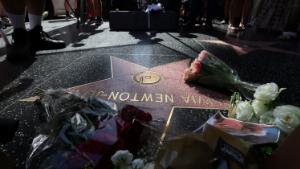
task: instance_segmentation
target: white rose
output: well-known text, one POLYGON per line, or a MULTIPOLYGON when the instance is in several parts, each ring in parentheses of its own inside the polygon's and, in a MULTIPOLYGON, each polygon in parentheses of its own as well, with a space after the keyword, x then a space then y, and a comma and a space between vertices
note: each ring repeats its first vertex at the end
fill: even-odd
POLYGON ((155 167, 155 165, 152 161, 151 163, 147 163, 143 169, 154 169, 155 167))
POLYGON ((132 168, 135 169, 142 169, 144 166, 144 161, 141 159, 136 159, 132 161, 132 168))
POLYGON ((258 118, 260 118, 259 121, 259 123, 264 124, 273 125, 275 120, 274 115, 273 117, 273 113, 272 111, 268 111, 264 113, 258 118))
POLYGON ((279 89, 277 84, 275 83, 266 83, 268 84, 261 85, 257 87, 254 94, 254 98, 258 100, 263 101, 266 103, 268 103, 275 100, 283 89, 279 89))
POLYGON ((274 124, 278 127, 283 131, 287 133, 289 133, 293 131, 293 129, 297 127, 300 123, 300 108, 295 106, 289 105, 285 105, 283 106, 279 106, 274 109, 273 114, 275 118, 275 120, 274 124))
POLYGON ((256 116, 256 117, 260 117, 263 113, 267 112, 269 109, 265 102, 258 100, 254 99, 256 100, 253 100, 252 104, 251 104, 254 110, 254 112, 256 116))
POLYGON ((236 106, 236 117, 238 120, 245 121, 249 121, 251 120, 253 115, 254 115, 254 111, 251 105, 248 101, 240 101, 242 102, 238 102, 238 104, 236 106))
POLYGON ((116 152, 111 158, 112 163, 116 166, 124 166, 130 164, 132 162, 133 156, 128 150, 120 150, 116 152))

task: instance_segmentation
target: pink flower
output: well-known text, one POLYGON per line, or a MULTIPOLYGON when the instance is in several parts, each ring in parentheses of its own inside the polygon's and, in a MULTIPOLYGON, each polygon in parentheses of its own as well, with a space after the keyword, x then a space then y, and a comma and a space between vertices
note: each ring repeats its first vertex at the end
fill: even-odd
POLYGON ((192 62, 190 67, 185 70, 184 75, 184 80, 187 81, 192 81, 196 79, 197 75, 199 75, 201 73, 202 63, 208 56, 209 54, 207 51, 203 50, 193 62, 192 62))

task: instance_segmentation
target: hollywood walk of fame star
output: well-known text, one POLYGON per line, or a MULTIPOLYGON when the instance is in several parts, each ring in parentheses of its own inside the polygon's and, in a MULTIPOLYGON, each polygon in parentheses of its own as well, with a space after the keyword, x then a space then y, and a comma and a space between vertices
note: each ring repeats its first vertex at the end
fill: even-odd
POLYGON ((213 91, 200 87, 193 87, 186 84, 182 78, 182 74, 189 64, 190 60, 188 59, 167 64, 149 68, 114 57, 111 57, 111 77, 107 79, 101 80, 87 84, 73 87, 68 89, 70 92, 78 94, 84 97, 95 96, 105 100, 111 101, 117 103, 124 103, 134 105, 143 110, 151 113, 154 118, 158 118, 169 119, 173 109, 177 107, 181 108, 198 108, 221 109, 226 109, 228 105, 228 97, 213 91))

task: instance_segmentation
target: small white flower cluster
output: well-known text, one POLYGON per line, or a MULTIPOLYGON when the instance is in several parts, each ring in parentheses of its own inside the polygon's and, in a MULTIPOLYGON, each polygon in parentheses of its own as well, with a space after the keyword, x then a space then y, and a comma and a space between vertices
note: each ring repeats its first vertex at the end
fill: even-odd
POLYGON ((283 132, 289 133, 300 124, 300 108, 295 106, 289 105, 278 106, 274 108, 273 104, 276 99, 279 95, 284 89, 279 89, 278 85, 274 83, 269 83, 262 85, 257 88, 254 94, 254 100, 250 101, 241 101, 236 104, 235 111, 236 115, 236 119, 243 121, 249 122, 253 122, 265 124, 274 125, 281 129, 283 132))
POLYGON ((133 154, 132 154, 127 150, 118 150, 111 158, 111 160, 113 164, 115 169, 154 169, 153 165, 149 163, 150 164, 145 165, 144 162, 144 160, 140 159, 134 159, 133 161, 133 154))

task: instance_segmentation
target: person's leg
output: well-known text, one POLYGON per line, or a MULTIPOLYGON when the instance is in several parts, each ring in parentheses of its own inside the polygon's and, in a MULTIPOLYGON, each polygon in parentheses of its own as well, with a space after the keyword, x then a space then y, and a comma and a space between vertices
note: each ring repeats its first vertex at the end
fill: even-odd
POLYGON ((231 0, 231 2, 229 12, 229 29, 237 29, 239 24, 240 17, 241 17, 243 0, 231 0))
POLYGON ((96 18, 96 24, 100 25, 101 24, 103 23, 102 14, 102 1, 100 0, 94 0, 94 5, 95 11, 94 9, 96 18))
POLYGON ((97 17, 101 17, 102 19, 102 1, 100 0, 94 0, 94 6, 95 16, 97 17))
POLYGON ((12 35, 12 41, 10 44, 6 44, 6 50, 7 60, 15 62, 16 61, 27 59, 33 57, 35 53, 34 50, 32 50, 30 41, 29 36, 25 28, 25 0, 1 0, 3 6, 11 22, 14 29, 12 35))
POLYGON ((217 5, 215 0, 207 0, 205 1, 206 5, 205 5, 206 7, 205 12, 206 22, 206 26, 209 30, 210 29, 212 28, 212 21, 216 15, 215 11, 216 12, 214 9, 216 9, 216 5, 217 5))
POLYGON ((1 0, 0 3, 0 28, 5 28, 9 26, 11 26, 11 22, 10 21, 7 17, 5 10, 2 5, 1 0))
POLYGON ((20 28, 25 29, 25 0, 1 0, 1 2, 4 8, 7 13, 8 16, 11 21, 14 28, 20 28))
POLYGON ((1 17, 5 16, 5 12, 1 2, 0 0, 0 17, 1 17))
POLYGON ((28 14, 30 25, 30 29, 34 29, 37 26, 41 26, 42 18, 42 13, 44 12, 45 6, 45 0, 27 0, 27 6, 28 14))
POLYGON ((229 17, 229 12, 231 1, 232 0, 225 0, 224 12, 225 20, 226 21, 228 21, 229 17))
POLYGON ((69 0, 65 0, 64 4, 66 13, 66 17, 68 18, 71 17, 70 14, 70 5, 71 5, 69 0))
POLYGON ((65 43, 64 42, 60 40, 56 40, 52 39, 49 35, 44 32, 42 26, 42 14, 44 10, 45 4, 45 0, 27 0, 26 6, 27 5, 29 19, 30 25, 30 31, 29 31, 31 42, 33 46, 34 50, 38 51, 39 50, 59 49, 65 47, 65 43))
POLYGON ((252 0, 244 0, 243 8, 242 13, 240 25, 239 25, 241 29, 245 29, 245 26, 248 22, 249 21, 252 8, 252 0))
POLYGON ((191 27, 194 23, 196 19, 196 18, 198 15, 200 7, 200 0, 190 0, 188 15, 189 17, 189 23, 192 25, 190 25, 191 27))

